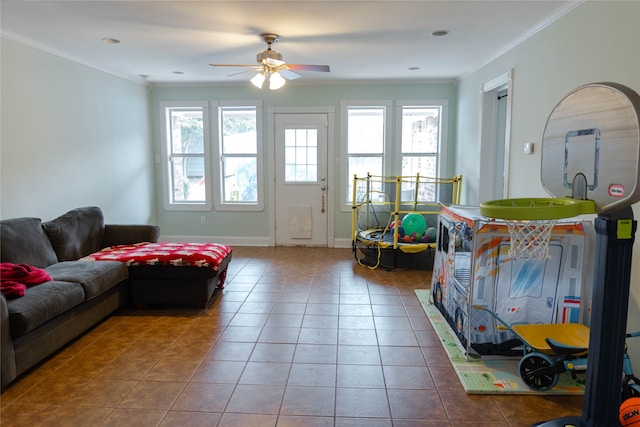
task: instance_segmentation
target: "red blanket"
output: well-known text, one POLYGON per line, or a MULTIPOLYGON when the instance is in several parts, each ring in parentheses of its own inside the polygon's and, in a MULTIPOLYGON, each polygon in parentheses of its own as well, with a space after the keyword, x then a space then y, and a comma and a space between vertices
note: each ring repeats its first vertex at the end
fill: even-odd
POLYGON ((109 247, 81 259, 83 260, 94 261, 104 260, 125 262, 129 265, 166 265, 207 267, 217 271, 220 264, 231 252, 232 248, 227 245, 212 243, 151 243, 146 242, 129 245, 121 245, 109 247))
POLYGON ((28 287, 52 280, 45 270, 25 264, 16 264, 4 262, 0 264, 0 291, 8 298, 23 297, 25 292, 28 287))

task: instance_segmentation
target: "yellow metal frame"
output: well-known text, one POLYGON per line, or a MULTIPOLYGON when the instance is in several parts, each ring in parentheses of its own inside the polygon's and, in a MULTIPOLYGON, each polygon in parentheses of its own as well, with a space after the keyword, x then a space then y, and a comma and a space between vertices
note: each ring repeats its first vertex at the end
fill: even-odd
MULTIPOLYGON (((391 202, 374 202, 378 204, 387 204, 391 206, 391 215, 392 221, 398 222, 401 216, 409 213, 430 214, 435 215, 439 214, 439 204, 435 202, 423 202, 418 200, 418 193, 421 185, 452 185, 452 204, 459 204, 460 200, 462 184, 462 175, 455 176, 450 178, 436 178, 417 175, 413 176, 377 176, 368 174, 365 178, 354 175, 352 194, 352 242, 355 246, 359 230, 358 225, 359 214, 363 206, 372 203, 371 194, 378 191, 371 190, 373 184, 382 184, 395 183, 395 200, 391 202), (415 189, 412 200, 401 200, 401 188, 403 183, 415 184, 415 189), (358 182, 364 182, 368 196, 360 202, 357 201, 358 182), (436 209, 429 211, 418 210, 420 206, 436 209), (401 209, 407 205, 412 206, 412 210, 401 209)), ((409 245, 400 245, 397 226, 393 233, 393 244, 378 242, 378 265, 380 258, 380 250, 391 246, 395 249, 401 248, 404 252, 413 253, 424 251, 428 247, 435 248, 435 243, 416 243, 409 245)), ((389 223, 383 231, 383 235, 388 231, 389 223)), ((369 215, 369 209, 365 213, 369 215)), ((365 218, 367 225, 369 220, 365 218)), ((371 267, 376 268, 377 264, 371 267)))

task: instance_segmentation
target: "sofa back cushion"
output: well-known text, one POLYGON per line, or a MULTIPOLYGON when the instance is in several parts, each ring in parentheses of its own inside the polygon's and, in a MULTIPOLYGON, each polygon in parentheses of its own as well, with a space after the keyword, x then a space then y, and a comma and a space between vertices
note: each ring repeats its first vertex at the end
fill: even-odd
POLYGON ((47 236, 43 230, 40 218, 21 217, 21 218, 8 219, 0 221, 0 261, 18 264, 28 264, 40 268, 44 268, 57 262, 57 256, 47 236))
POLYGON ((101 209, 97 207, 85 207, 72 210, 51 221, 44 222, 43 227, 51 242, 59 261, 73 261, 92 253, 100 250, 102 241, 104 234, 104 218, 101 209))

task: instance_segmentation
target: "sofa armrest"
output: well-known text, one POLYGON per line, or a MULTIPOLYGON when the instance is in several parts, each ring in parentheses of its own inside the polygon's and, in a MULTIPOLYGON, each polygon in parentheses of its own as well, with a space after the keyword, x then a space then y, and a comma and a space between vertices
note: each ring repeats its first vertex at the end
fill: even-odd
POLYGON ((107 224, 105 227, 105 231, 101 247, 103 248, 116 245, 120 245, 144 242, 157 242, 160 234, 160 230, 158 226, 152 225, 123 225, 107 224))
POLYGON ((0 385, 3 392, 7 387, 16 377, 16 369, 14 349, 10 328, 7 302, 4 295, 0 294, 0 374, 1 378, 0 385))

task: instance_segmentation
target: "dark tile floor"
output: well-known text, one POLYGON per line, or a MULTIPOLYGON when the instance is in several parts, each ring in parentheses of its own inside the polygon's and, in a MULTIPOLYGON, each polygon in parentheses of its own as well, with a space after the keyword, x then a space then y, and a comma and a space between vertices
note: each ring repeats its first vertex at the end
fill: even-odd
POLYGON ((351 250, 318 248, 258 248, 236 247, 224 291, 216 292, 208 309, 123 309, 22 378, 1 396, 2 409, 0 423, 4 426, 97 426, 354 427, 528 426, 538 421, 581 413, 582 397, 490 395, 466 395, 413 291, 430 287, 430 272, 420 271, 370 269, 355 262, 351 250))

